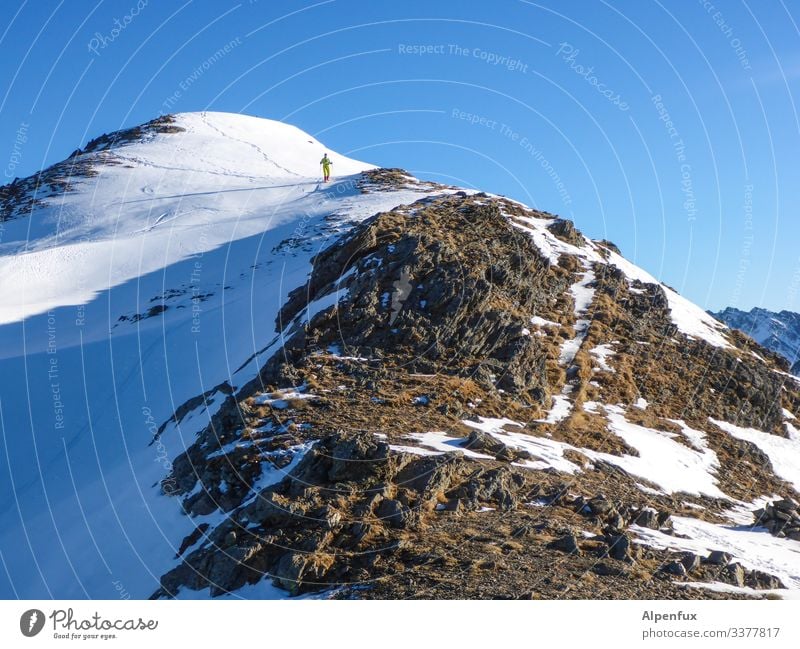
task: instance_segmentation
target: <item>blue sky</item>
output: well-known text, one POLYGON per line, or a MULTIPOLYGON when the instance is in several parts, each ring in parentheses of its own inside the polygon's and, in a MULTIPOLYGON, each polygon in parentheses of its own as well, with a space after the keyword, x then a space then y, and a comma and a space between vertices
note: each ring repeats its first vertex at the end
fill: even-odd
POLYGON ((799 183, 800 120, 795 102, 800 74, 800 8, 795 4, 697 0, 679 2, 628 0, 574 2, 505 0, 492 3, 408 0, 396 3, 343 0, 210 2, 178 0, 5 0, 0 11, 0 31, 4 63, 0 70, 0 161, 6 182, 58 161, 98 134, 140 123, 166 112, 219 110, 286 120, 317 136, 332 149, 379 165, 403 167, 420 176, 500 193, 572 219, 588 236, 613 240, 628 257, 705 308, 734 306, 800 310, 799 183))

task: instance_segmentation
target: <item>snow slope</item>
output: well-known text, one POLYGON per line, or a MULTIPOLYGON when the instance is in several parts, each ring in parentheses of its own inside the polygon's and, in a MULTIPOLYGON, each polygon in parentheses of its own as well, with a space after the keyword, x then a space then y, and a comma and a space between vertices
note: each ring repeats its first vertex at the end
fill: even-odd
MULTIPOLYGON (((159 135, 152 139, 117 148, 114 152, 115 165, 98 164, 99 176, 80 181, 80 192, 63 194, 31 218, 10 221, 3 232, 0 262, 0 294, 5 295, 0 310, 0 324, 14 322, 59 306, 86 303, 106 289, 237 240, 277 228, 304 213, 311 219, 326 209, 316 171, 325 146, 293 126, 252 117, 218 113, 178 114, 175 124, 186 131, 159 135)), ((372 166, 330 152, 335 176, 353 175, 372 166)), ((105 152, 84 154, 102 160, 105 152)))

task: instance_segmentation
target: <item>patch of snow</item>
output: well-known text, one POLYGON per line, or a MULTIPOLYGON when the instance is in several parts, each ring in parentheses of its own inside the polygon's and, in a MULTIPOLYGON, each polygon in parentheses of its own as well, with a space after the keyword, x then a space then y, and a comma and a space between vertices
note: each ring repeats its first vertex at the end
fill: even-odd
POLYGON ((695 503, 687 502, 683 502, 682 505, 689 508, 699 510, 704 510, 707 508, 703 506, 695 503))
POLYGON ((349 361, 366 362, 370 361, 370 358, 350 356, 346 356, 342 355, 341 345, 336 344, 330 344, 327 349, 328 356, 333 359, 349 361))
POLYGON ((274 408, 279 409, 286 409, 290 405, 289 401, 297 400, 318 399, 317 395, 306 393, 304 385, 299 387, 280 390, 267 394, 263 394, 253 397, 253 402, 258 405, 269 405, 274 408))
POLYGON ((559 362, 562 366, 567 366, 571 365, 582 343, 586 336, 590 322, 589 320, 580 319, 575 322, 574 328, 577 336, 562 343, 560 351, 559 362))
POLYGON ((648 401, 641 397, 639 397, 635 403, 634 406, 642 410, 646 410, 649 404, 648 401))
POLYGON ((552 468, 570 474, 580 471, 581 467, 564 456, 565 451, 575 451, 587 457, 589 461, 603 461, 621 468, 631 475, 641 477, 659 486, 662 492, 642 485, 636 485, 646 493, 658 494, 683 492, 731 500, 717 486, 714 472, 719 466, 718 457, 707 446, 702 432, 693 430, 683 424, 683 434, 698 447, 699 451, 691 449, 673 439, 677 434, 654 430, 633 424, 627 421, 621 408, 614 406, 605 406, 609 413, 609 428, 639 452, 639 457, 625 455, 619 456, 576 447, 566 443, 521 432, 514 432, 506 430, 509 425, 522 427, 519 423, 506 419, 481 418, 478 422, 463 420, 464 425, 486 432, 510 447, 528 451, 537 459, 524 461, 514 464, 533 469, 552 468))
POLYGON ((767 595, 777 596, 783 599, 791 600, 800 599, 800 591, 796 590, 782 589, 756 589, 749 587, 740 587, 722 582, 673 582, 680 587, 710 590, 714 592, 753 596, 754 597, 763 597, 767 595))
POLYGON ((763 529, 746 526, 723 526, 692 518, 672 516, 674 535, 670 535, 654 530, 637 526, 631 526, 630 530, 636 534, 636 541, 653 547, 693 552, 703 556, 714 550, 721 550, 730 554, 735 560, 750 570, 759 570, 779 577, 788 588, 795 591, 800 590, 800 542, 777 538, 763 529))
POLYGON ((795 489, 800 491, 800 438, 788 439, 750 428, 744 428, 722 421, 710 418, 710 421, 734 437, 748 441, 754 444, 769 457, 775 474, 793 485, 795 489))
POLYGON ((583 315, 589 308, 594 298, 595 293, 595 289, 587 286, 596 280, 592 270, 588 269, 583 274, 581 280, 569 287, 574 299, 574 312, 576 316, 583 315))
MULTIPOLYGON (((414 440, 419 444, 433 450, 433 452, 425 451, 418 453, 425 455, 438 454, 455 451, 461 452, 466 456, 475 459, 494 459, 494 456, 481 453, 465 448, 466 438, 457 438, 451 437, 442 432, 437 432, 433 431, 424 433, 413 433, 406 435, 406 438, 414 440)), ((416 447, 398 447, 392 446, 391 448, 395 450, 407 450, 407 452, 416 452, 408 449, 414 449, 421 450, 416 447)))
POLYGON ((615 369, 608 364, 608 359, 616 354, 611 347, 612 343, 598 345, 589 351, 590 353, 595 359, 602 370, 608 372, 615 372, 615 369))
POLYGON ((663 492, 660 491, 647 486, 640 483, 635 483, 635 486, 641 491, 646 494, 657 496, 663 496, 663 492))
POLYGON ((568 394, 572 391, 572 386, 566 385, 562 394, 552 396, 553 402, 553 406, 545 419, 536 420, 537 422, 551 424, 556 424, 562 421, 568 417, 572 410, 572 403, 570 402, 568 394))
POLYGON ((562 472, 572 474, 580 471, 581 467, 564 457, 564 451, 569 450, 578 450, 568 444, 540 437, 505 430, 504 426, 512 425, 522 427, 519 423, 506 419, 481 418, 479 422, 463 420, 464 425, 486 432, 511 448, 527 451, 537 459, 514 462, 515 465, 537 470, 552 468, 562 472))
POLYGON ((719 461, 715 453, 706 445, 704 433, 691 429, 682 422, 678 422, 683 431, 683 435, 697 446, 699 450, 693 450, 674 440, 676 434, 643 427, 627 421, 621 408, 617 406, 607 406, 609 428, 639 452, 639 457, 602 454, 604 459, 631 474, 642 477, 662 488, 668 494, 682 492, 719 498, 730 499, 718 487, 714 473, 719 467, 719 461))
POLYGON ((550 320, 545 319, 539 316, 534 316, 530 318, 530 323, 538 327, 555 327, 557 328, 561 326, 560 324, 550 320))

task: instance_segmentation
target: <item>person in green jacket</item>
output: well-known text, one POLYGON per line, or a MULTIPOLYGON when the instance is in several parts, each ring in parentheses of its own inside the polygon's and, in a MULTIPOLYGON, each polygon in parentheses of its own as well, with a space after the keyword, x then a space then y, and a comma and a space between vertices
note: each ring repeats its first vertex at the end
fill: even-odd
POLYGON ((330 177, 330 169, 332 162, 328 157, 326 152, 320 162, 322 166, 324 181, 325 182, 329 181, 330 177))

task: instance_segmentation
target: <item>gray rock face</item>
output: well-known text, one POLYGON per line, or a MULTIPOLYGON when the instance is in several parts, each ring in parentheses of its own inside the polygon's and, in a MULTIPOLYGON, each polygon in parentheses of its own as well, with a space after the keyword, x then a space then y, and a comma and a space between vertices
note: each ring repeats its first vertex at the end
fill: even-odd
POLYGON ((768 504, 762 509, 757 510, 753 513, 754 519, 754 525, 766 527, 770 533, 781 538, 785 537, 794 540, 800 540, 800 505, 793 500, 786 498, 768 504))
POLYGON ((637 547, 633 544, 631 539, 626 533, 622 534, 607 536, 606 541, 608 544, 608 555, 613 558, 622 561, 633 563, 638 556, 639 552, 637 547))
POLYGON ((693 553, 687 553, 682 557, 681 562, 685 569, 687 573, 692 571, 700 567, 701 563, 701 558, 697 555, 693 553))
POLYGON ((346 295, 337 307, 322 312, 288 344, 289 349, 337 342, 327 338, 333 333, 355 350, 389 348, 413 358, 416 371, 453 373, 473 377, 491 390, 504 389, 539 403, 547 403, 546 350, 535 336, 523 334, 525 315, 546 310, 550 301, 569 287, 570 279, 567 273, 546 272, 550 265, 528 236, 511 228, 494 203, 462 205, 463 198, 455 196, 433 200, 421 219, 396 212, 381 214, 354 229, 352 234, 314 258, 314 272, 306 285, 291 293, 278 318, 279 329, 290 323, 306 304, 337 290, 346 295), (411 287, 396 300, 382 299, 382 295, 392 296, 401 277, 411 287), (357 270, 341 286, 336 282, 353 268, 357 270), (460 231, 460 241, 447 232, 452 230, 460 231), (335 315, 335 328, 329 328, 329 319, 335 315))

